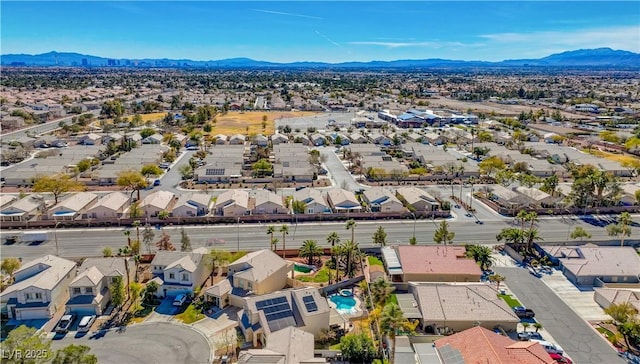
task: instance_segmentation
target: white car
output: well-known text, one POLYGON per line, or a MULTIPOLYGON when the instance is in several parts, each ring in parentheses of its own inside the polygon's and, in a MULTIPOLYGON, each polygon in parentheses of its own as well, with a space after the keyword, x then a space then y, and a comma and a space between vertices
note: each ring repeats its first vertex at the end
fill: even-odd
POLYGON ((77 331, 80 332, 88 332, 95 321, 96 319, 96 315, 89 315, 87 316, 83 316, 79 322, 77 331))
POLYGON ((539 343, 548 353, 553 354, 557 354, 561 355, 565 352, 564 351, 560 346, 547 341, 541 340, 531 339, 530 341, 539 343))

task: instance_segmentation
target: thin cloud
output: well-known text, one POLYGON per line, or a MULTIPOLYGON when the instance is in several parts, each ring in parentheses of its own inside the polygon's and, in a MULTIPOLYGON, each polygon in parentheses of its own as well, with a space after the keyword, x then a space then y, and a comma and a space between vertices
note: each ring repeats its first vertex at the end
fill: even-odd
POLYGON ((323 19, 322 17, 313 16, 309 15, 292 13, 275 11, 260 9, 251 9, 252 11, 270 14, 280 15, 305 18, 320 20, 324 20, 323 19))
POLYGON ((582 29, 567 31, 543 31, 524 33, 504 33, 486 34, 479 36, 494 43, 507 44, 526 44, 533 48, 539 45, 546 47, 569 50, 573 49, 582 48, 610 47, 616 49, 622 49, 636 52, 640 51, 640 26, 618 26, 616 27, 582 29))
POLYGON ((445 42, 420 41, 418 42, 392 42, 370 41, 354 41, 347 44, 355 45, 376 46, 391 48, 419 47, 428 48, 458 47, 478 47, 484 45, 480 43, 445 42))
POLYGON ((335 45, 339 47, 341 47, 341 44, 337 42, 336 42, 322 33, 316 30, 315 33, 322 38, 335 45))

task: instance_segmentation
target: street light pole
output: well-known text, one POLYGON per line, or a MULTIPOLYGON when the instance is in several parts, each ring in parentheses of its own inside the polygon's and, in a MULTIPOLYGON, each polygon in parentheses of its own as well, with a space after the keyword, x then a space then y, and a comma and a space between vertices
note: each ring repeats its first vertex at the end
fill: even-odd
POLYGON ((240 250, 240 217, 237 217, 237 252, 241 251, 240 250))
POLYGON ((416 226, 417 218, 416 216, 412 211, 411 214, 412 215, 414 219, 413 230, 413 237, 415 240, 416 234, 416 226))
POLYGON ((56 252, 56 256, 59 256, 59 248, 57 234, 57 228, 60 223, 61 222, 56 222, 55 226, 54 227, 54 236, 56 252))

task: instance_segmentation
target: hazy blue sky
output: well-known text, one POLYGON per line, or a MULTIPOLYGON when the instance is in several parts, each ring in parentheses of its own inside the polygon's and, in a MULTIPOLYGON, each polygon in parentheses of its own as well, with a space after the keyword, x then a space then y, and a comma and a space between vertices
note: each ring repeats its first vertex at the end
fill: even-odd
POLYGON ((241 1, 231 2, 206 1, 186 2, 140 1, 82 1, 68 2, 48 1, 42 2, 1 0, 0 5, 1 22, 0 53, 44 53, 52 50, 76 52, 114 58, 184 58, 203 60, 243 57, 271 61, 293 61, 302 60, 330 62, 438 58, 493 61, 514 58, 535 58, 567 50, 602 47, 640 52, 640 6, 638 0, 621 2, 574 1, 481 1, 395 2, 387 1, 365 2, 268 1, 254 2, 241 1))

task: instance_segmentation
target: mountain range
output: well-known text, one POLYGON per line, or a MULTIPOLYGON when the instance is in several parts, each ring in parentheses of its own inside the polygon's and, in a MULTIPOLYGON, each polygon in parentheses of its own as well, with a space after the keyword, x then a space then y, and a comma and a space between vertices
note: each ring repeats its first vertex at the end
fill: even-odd
POLYGON ((0 56, 0 64, 7 66, 38 66, 121 67, 199 67, 222 68, 345 68, 413 68, 442 67, 520 67, 524 66, 541 67, 591 67, 636 68, 640 67, 640 54, 621 50, 615 50, 608 48, 597 48, 568 51, 537 59, 516 59, 497 62, 438 59, 399 60, 389 61, 351 62, 336 63, 314 62, 302 62, 280 63, 254 60, 247 58, 237 58, 203 61, 197 61, 186 59, 116 59, 76 53, 62 52, 50 52, 36 55, 20 54, 8 54, 0 56))

